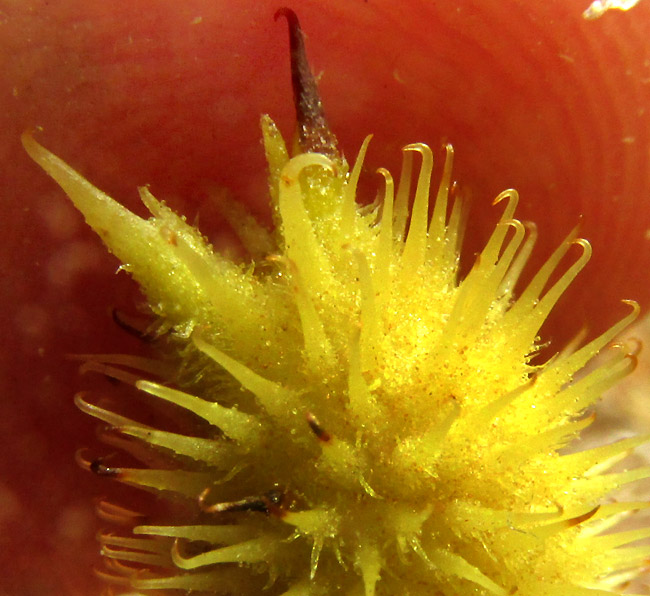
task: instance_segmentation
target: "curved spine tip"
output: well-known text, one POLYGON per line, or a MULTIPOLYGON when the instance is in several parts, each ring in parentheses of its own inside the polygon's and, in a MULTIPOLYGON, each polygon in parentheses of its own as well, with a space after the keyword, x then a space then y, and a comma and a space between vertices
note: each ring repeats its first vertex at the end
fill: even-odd
POLYGON ((427 155, 431 154, 432 156, 432 151, 430 147, 426 143, 416 142, 418 143, 413 143, 405 145, 402 149, 403 152, 409 151, 413 151, 421 153, 422 155, 427 154, 427 155))
POLYGON ((628 299, 623 299, 621 302, 632 307, 632 310, 635 316, 635 319, 640 313, 641 309, 639 304, 637 301, 628 299))
POLYGON ((518 201, 519 195, 518 191, 514 189, 508 189, 501 192, 498 196, 493 199, 492 203, 493 207, 505 199, 513 200, 514 201, 518 201))

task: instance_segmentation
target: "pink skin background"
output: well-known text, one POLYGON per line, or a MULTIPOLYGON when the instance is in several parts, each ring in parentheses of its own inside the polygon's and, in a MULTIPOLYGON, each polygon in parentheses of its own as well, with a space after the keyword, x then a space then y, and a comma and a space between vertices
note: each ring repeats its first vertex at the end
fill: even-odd
MULTIPOLYGON (((269 112, 289 138, 293 125, 285 23, 272 21, 278 2, 225 0, 103 2, 98 0, 0 0, 0 202, 3 218, 0 256, 3 345, 0 363, 0 595, 95 595, 101 590, 91 571, 97 561, 92 498, 104 491, 101 480, 79 470, 72 461, 75 449, 95 442, 93 424, 74 408, 71 397, 81 385, 76 364, 64 358, 69 353, 142 351, 142 345, 114 326, 108 313, 113 306, 133 311, 137 293, 58 189, 23 152, 18 137, 26 128, 43 126, 36 138, 107 192, 143 215, 135 186, 150 183, 152 192, 192 218, 200 214, 201 228, 218 247, 229 243, 213 205, 202 190, 207 180, 227 188, 264 220, 268 216, 263 157, 258 128, 258 115, 269 112)), ((518 218, 536 220, 540 233, 537 262, 558 244, 582 215, 582 232, 594 245, 594 258, 544 335, 556 341, 572 336, 589 318, 593 332, 602 331, 627 311, 618 300, 634 297, 647 306, 650 290, 648 283, 650 208, 650 4, 644 1, 628 13, 611 12, 595 22, 581 18, 589 0, 454 0, 446 3, 429 0, 348 0, 321 2, 302 0, 292 5, 301 18, 331 124, 348 156, 353 157, 366 133, 375 133, 364 173, 364 191, 370 201, 380 178, 372 172, 382 164, 398 175, 401 145, 424 140, 438 153, 442 141, 452 141, 456 150, 455 175, 474 196, 468 253, 478 250, 502 209, 489 206, 497 192, 512 186, 522 193, 518 218)))

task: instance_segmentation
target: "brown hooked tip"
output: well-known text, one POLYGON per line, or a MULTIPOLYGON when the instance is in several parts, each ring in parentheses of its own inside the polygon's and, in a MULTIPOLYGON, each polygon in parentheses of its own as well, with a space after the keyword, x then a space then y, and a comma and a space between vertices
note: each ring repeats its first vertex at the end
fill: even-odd
POLYGON ((274 19, 285 17, 288 23, 289 33, 292 85, 293 89, 298 131, 298 141, 302 151, 319 153, 334 159, 340 159, 340 154, 337 147, 338 142, 335 136, 331 131, 326 120, 317 84, 307 59, 303 33, 296 12, 284 6, 275 12, 274 19))

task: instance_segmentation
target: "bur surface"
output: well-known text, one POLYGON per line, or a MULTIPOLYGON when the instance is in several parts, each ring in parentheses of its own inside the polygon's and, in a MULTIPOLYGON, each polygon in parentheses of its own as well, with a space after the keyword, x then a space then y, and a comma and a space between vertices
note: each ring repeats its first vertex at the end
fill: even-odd
POLYGON ((300 152, 291 158, 272 120, 261 119, 275 228, 270 232, 249 216, 232 220, 250 257, 243 265, 216 253, 201 234, 143 188, 139 192, 152 217, 140 219, 97 189, 27 134, 23 140, 27 151, 59 184, 146 294, 157 332, 171 355, 165 362, 112 355, 89 357, 88 366, 135 386, 138 391, 188 414, 191 424, 158 428, 95 403, 92 396, 77 396, 78 406, 110 427, 105 438, 143 464, 129 465, 79 457, 94 472, 149 491, 184 507, 182 521, 170 514, 142 524, 142 513, 107 501, 99 503, 100 516, 119 525, 99 536, 107 565, 102 575, 126 594, 206 594, 246 596, 463 596, 467 595, 594 596, 613 593, 638 574, 650 554, 650 546, 628 545, 650 535, 650 530, 611 531, 621 517, 648 505, 615 501, 611 494, 624 484, 648 476, 647 468, 612 474, 610 466, 648 438, 640 437, 573 454, 562 451, 593 419, 584 413, 603 392, 634 367, 634 355, 611 341, 637 317, 638 305, 628 302, 620 321, 592 342, 563 350, 544 363, 530 361, 540 349, 539 328, 590 257, 590 244, 570 234, 524 288, 517 283, 535 243, 536 227, 514 219, 518 193, 508 189, 494 200, 501 217, 467 275, 459 277, 459 257, 466 214, 462 199, 450 197, 453 149, 446 146, 441 181, 432 189, 433 154, 425 144, 407 145, 399 184, 382 168, 381 200, 363 207, 356 202, 356 188, 368 143, 367 139, 351 172, 342 157, 300 152), (584 366, 605 349, 604 363, 584 374, 584 366))

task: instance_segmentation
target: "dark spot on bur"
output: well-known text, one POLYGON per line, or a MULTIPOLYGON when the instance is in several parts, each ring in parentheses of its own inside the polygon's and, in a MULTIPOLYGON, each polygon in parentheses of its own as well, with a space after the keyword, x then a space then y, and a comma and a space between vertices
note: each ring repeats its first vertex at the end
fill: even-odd
POLYGON ((330 129, 326 119, 316 81, 307 59, 303 33, 296 13, 291 9, 283 7, 276 12, 274 18, 284 17, 288 22, 289 33, 292 85, 293 89, 298 131, 298 141, 302 152, 313 152, 322 154, 333 159, 341 159, 337 146, 337 139, 330 129))
POLYGON ((99 476, 107 476, 114 477, 119 475, 120 471, 118 468, 113 468, 106 466, 103 462, 101 458, 92 461, 89 466, 90 471, 99 476))
POLYGON ((306 417, 307 422, 310 428, 317 438, 321 441, 325 443, 329 443, 332 437, 320 424, 317 419, 312 413, 308 413, 306 417))
POLYGON ((275 489, 266 493, 263 498, 264 498, 266 506, 266 514, 281 518, 286 515, 286 511, 284 507, 285 499, 286 495, 282 490, 275 489))
POLYGON ((200 509, 204 512, 209 513, 257 512, 278 517, 284 517, 286 514, 283 505, 285 498, 285 493, 281 490, 277 489, 273 489, 259 496, 250 496, 236 501, 217 503, 207 506, 205 500, 210 491, 209 487, 201 493, 198 500, 200 509))
POLYGON ((263 498, 254 498, 244 503, 238 504, 226 510, 229 511, 250 511, 261 512, 267 514, 268 512, 267 504, 263 498))
POLYGON ((146 343, 152 343, 157 340, 156 336, 138 328, 130 322, 127 319, 126 315, 116 308, 112 308, 110 313, 115 324, 119 326, 123 330, 140 340, 146 343))
POLYGON ((586 513, 568 520, 564 522, 567 527, 572 527, 580 524, 588 520, 594 516, 600 508, 600 504, 591 510, 586 513))

